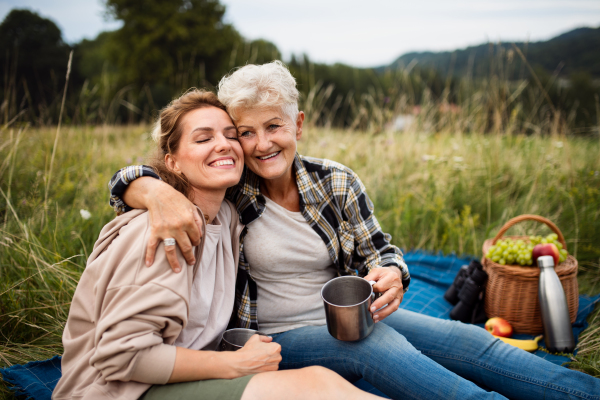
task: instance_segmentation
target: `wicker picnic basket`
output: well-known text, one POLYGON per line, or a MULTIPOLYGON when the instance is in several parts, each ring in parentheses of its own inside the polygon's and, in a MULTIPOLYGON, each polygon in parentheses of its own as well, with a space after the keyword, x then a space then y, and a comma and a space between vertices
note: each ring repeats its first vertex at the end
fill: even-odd
MULTIPOLYGON (((567 249, 564 238, 558 227, 546 218, 535 215, 521 215, 510 220, 504 225, 493 239, 489 239, 484 242, 482 264, 489 277, 486 289, 484 307, 488 317, 501 317, 510 322, 516 332, 535 334, 543 332, 538 293, 538 286, 540 272, 538 266, 501 265, 485 257, 489 248, 497 242, 510 227, 522 221, 531 220, 544 223, 558 235, 558 241, 567 249)), ((567 299, 571 323, 575 321, 578 308, 578 285, 577 276, 578 264, 576 259, 569 254, 567 259, 554 268, 561 281, 567 299)), ((529 243, 529 236, 508 236, 514 240, 521 239, 529 243)))

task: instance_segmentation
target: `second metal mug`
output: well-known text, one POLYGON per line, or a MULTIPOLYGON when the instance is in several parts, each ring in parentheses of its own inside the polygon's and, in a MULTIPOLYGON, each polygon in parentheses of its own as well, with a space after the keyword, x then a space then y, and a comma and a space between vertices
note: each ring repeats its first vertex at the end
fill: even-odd
POLYGON ((329 333, 336 339, 344 341, 357 341, 365 338, 371 333, 374 327, 374 323, 370 309, 372 303, 377 296, 372 287, 375 283, 374 281, 368 281, 359 277, 347 276, 332 279, 324 285, 321 291, 321 296, 323 300, 326 316, 326 320, 329 333))
POLYGON ((230 329, 223 332, 219 346, 220 351, 235 351, 241 349, 246 343, 253 335, 258 334, 263 336, 267 336, 266 335, 258 331, 250 329, 238 328, 233 328, 235 329, 230 329))

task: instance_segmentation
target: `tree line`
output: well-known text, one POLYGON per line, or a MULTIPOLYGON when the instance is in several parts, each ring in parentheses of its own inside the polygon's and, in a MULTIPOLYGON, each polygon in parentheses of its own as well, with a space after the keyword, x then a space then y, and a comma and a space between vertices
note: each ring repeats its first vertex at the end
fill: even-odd
MULTIPOLYGON (((225 7, 216 0, 106 0, 107 14, 122 23, 122 27, 73 44, 65 43, 60 30, 54 22, 26 9, 13 9, 0 25, 1 121, 4 125, 15 120, 42 125, 57 123, 69 56, 73 51, 64 116, 66 122, 78 124, 130 123, 149 122, 155 117, 156 111, 189 87, 202 87, 213 89, 221 77, 236 67, 250 63, 260 64, 281 58, 281 53, 273 43, 265 40, 247 40, 230 24, 224 22, 225 7)), ((503 75, 502 70, 516 58, 515 54, 500 48, 483 60, 492 66, 488 75, 457 74, 426 62, 408 62, 384 68, 358 68, 341 64, 328 65, 312 62, 307 55, 293 55, 286 63, 297 80, 302 96, 302 104, 311 124, 380 131, 399 114, 427 115, 427 128, 435 130, 452 119, 461 120, 460 129, 492 131, 505 129, 509 124, 517 131, 529 132, 532 125, 540 126, 549 119, 558 118, 573 131, 588 132, 597 122, 598 85, 586 74, 574 75, 566 82, 543 67, 529 68, 519 77, 503 75), (481 117, 475 125, 468 116, 476 112, 481 117)), ((461 63, 464 56, 458 53, 461 63)))

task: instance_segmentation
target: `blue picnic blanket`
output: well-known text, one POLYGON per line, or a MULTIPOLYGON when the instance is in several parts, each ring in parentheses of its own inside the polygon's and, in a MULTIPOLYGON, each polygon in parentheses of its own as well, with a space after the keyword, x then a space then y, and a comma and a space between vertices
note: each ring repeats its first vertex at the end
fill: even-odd
MULTIPOLYGON (((420 251, 415 251, 404 255, 411 274, 410 288, 405 294, 400 308, 444 319, 450 319, 449 314, 453 306, 443 298, 444 293, 452 283, 461 266, 469 264, 476 257, 459 257, 451 255, 436 254, 420 251)), ((586 318, 600 299, 600 295, 592 296, 580 296, 578 313, 576 321, 572 325, 574 336, 576 340, 581 332, 588 326, 586 318)), ((546 345, 543 340, 539 342, 541 350, 537 350, 534 354, 556 364, 560 365, 571 360, 567 357, 551 354, 544 350, 546 345)), ((512 337, 519 339, 533 338, 534 335, 516 334, 512 337)))
MULTIPOLYGON (((443 294, 453 281, 461 266, 469 263, 475 257, 459 257, 452 255, 433 254, 421 251, 405 253, 405 260, 409 266, 411 277, 410 289, 406 293, 400 307, 405 309, 424 314, 449 320, 449 313, 453 306, 443 298, 443 294)), ((60 363, 60 357, 56 356, 48 360, 31 362, 25 365, 16 365, 0 370, 4 381, 11 385, 15 394, 38 400, 50 400, 52 391, 61 376, 60 363)), ((600 301, 600 295, 592 297, 580 296, 578 315, 573 327, 575 338, 587 327, 586 318, 593 309, 596 302, 600 301)), ((570 360, 568 357, 554 355, 538 349, 535 354, 549 361, 560 365, 570 360)), ((521 335, 515 335, 515 338, 530 338, 533 336, 521 335)), ((545 346, 542 340, 541 346, 545 346)))

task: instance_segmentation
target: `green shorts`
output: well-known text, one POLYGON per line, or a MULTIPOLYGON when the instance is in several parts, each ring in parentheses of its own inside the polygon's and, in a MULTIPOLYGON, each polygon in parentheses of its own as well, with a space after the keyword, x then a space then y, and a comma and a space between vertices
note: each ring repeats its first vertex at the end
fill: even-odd
POLYGON ((243 377, 229 380, 227 379, 217 379, 168 384, 164 385, 154 385, 140 397, 140 400, 164 400, 162 399, 177 400, 240 400, 243 393, 249 381, 254 375, 248 375, 243 377))

